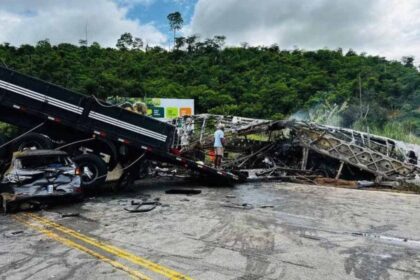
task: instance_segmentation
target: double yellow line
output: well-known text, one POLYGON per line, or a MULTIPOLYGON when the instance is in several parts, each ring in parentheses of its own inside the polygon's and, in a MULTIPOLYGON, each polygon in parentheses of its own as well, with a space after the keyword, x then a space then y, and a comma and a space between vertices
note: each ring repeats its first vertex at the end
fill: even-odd
POLYGON ((80 233, 72 229, 63 226, 47 218, 31 213, 22 213, 13 217, 18 221, 28 226, 69 247, 77 249, 89 254, 127 273, 135 279, 142 279, 149 280, 150 278, 142 273, 131 268, 117 261, 111 259, 82 245, 83 243, 88 244, 94 248, 108 253, 119 258, 124 259, 132 263, 166 277, 169 279, 180 280, 191 280, 191 278, 173 270, 165 267, 141 257, 135 255, 127 251, 112 245, 107 244, 93 238, 80 233), (62 233, 82 243, 82 244, 77 243, 68 238, 57 235, 54 231, 62 233), (40 224, 41 226, 35 225, 40 224))

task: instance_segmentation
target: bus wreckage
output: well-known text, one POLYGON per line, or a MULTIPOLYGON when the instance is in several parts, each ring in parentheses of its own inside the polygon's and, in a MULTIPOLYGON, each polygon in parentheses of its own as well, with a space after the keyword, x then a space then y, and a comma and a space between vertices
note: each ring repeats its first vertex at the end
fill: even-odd
POLYGON ((181 155, 199 161, 212 161, 213 135, 216 125, 223 124, 225 128, 225 153, 222 168, 241 173, 246 180, 267 180, 271 179, 326 184, 330 183, 339 184, 354 184, 360 187, 379 185, 394 187, 418 182, 420 170, 417 159, 420 151, 420 146, 410 144, 379 136, 348 129, 317 124, 309 122, 290 120, 277 121, 225 116, 206 114, 180 118, 173 122, 178 127, 177 132, 181 155))

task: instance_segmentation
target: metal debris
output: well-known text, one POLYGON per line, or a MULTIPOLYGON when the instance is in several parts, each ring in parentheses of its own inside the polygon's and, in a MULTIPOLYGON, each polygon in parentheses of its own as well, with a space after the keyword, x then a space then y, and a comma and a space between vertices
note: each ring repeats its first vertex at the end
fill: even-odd
POLYGON ((196 195, 201 193, 202 192, 201 190, 193 189, 171 189, 164 192, 167 194, 179 194, 192 195, 196 195))
POLYGON ((19 230, 17 231, 13 231, 4 233, 4 236, 8 238, 16 236, 21 234, 25 232, 23 230, 19 230))
POLYGON ((62 218, 69 217, 79 217, 80 215, 80 213, 62 213, 61 216, 62 218))
POLYGON ((245 203, 241 204, 235 203, 225 203, 220 205, 223 207, 232 208, 234 208, 248 210, 252 209, 255 207, 251 204, 245 203))
POLYGON ((153 201, 142 201, 144 200, 136 201, 132 200, 130 205, 135 207, 127 208, 123 208, 128 212, 133 213, 148 212, 154 210, 156 207, 161 205, 161 204, 158 198, 153 201))
MULTIPOLYGON (((275 121, 226 116, 205 114, 189 117, 190 130, 188 141, 184 139, 181 154, 195 160, 211 163, 212 157, 213 134, 217 125, 221 123, 225 125, 225 136, 227 140, 223 164, 223 169, 242 174, 246 180, 277 180, 316 184, 327 183, 357 187, 357 181, 370 181, 380 186, 384 181, 389 186, 397 186, 404 182, 409 182, 420 177, 420 168, 418 160, 420 150, 418 146, 371 134, 348 129, 300 121, 275 121), (398 182, 393 185, 388 182, 398 182)), ((176 121, 182 123, 182 118, 176 121)))

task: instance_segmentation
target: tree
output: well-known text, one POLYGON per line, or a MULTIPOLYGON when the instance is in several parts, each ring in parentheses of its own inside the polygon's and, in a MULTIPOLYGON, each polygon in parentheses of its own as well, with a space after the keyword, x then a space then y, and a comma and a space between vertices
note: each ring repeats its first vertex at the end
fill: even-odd
POLYGON ((178 12, 175 12, 168 14, 167 18, 169 22, 170 30, 174 32, 174 44, 175 46, 176 36, 176 31, 180 30, 182 28, 183 24, 183 19, 181 13, 177 11, 178 12))
POLYGON ((100 44, 98 42, 94 41, 91 45, 92 48, 99 49, 101 48, 100 44))
POLYGON ((281 82, 277 82, 274 84, 268 85, 259 93, 262 98, 262 103, 267 115, 271 118, 278 118, 274 115, 283 114, 288 114, 293 113, 293 110, 298 106, 299 102, 298 96, 296 92, 288 87, 285 83, 281 82))
POLYGON ((79 41, 79 45, 82 46, 87 47, 87 40, 84 39, 80 39, 79 41))
POLYGON ((36 46, 38 47, 36 48, 44 48, 48 49, 52 47, 51 46, 49 39, 46 39, 38 41, 36 46))
POLYGON ((130 48, 133 44, 134 43, 133 39, 133 35, 132 37, 131 33, 125 33, 121 35, 121 36, 118 40, 116 46, 119 50, 126 50, 130 48))
POLYGON ((174 48, 177 50, 181 49, 185 44, 186 42, 186 38, 181 36, 182 37, 177 37, 175 40, 175 44, 174 48))
POLYGON ((279 52, 280 50, 279 45, 277 44, 273 44, 267 49, 270 51, 275 52, 279 52))
POLYGON ((137 37, 136 37, 133 42, 132 45, 133 49, 136 50, 141 50, 143 47, 143 40, 141 38, 137 37))
POLYGON ((190 36, 185 39, 185 43, 187 44, 187 49, 188 53, 194 52, 193 51, 195 47, 195 44, 198 38, 198 35, 193 35, 191 36, 190 36))
POLYGON ((217 35, 215 36, 214 37, 214 42, 219 49, 223 47, 224 46, 226 37, 225 36, 217 35))
POLYGON ((413 56, 405 56, 403 57, 402 58, 402 62, 406 67, 413 68, 414 66, 414 60, 415 60, 413 56))

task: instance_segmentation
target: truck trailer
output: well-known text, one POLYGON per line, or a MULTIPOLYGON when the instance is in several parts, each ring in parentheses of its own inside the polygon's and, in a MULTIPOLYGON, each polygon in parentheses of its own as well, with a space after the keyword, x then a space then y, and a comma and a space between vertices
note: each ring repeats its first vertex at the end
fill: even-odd
POLYGON ((135 178, 146 159, 175 165, 191 171, 196 175, 204 178, 208 181, 227 183, 234 183, 240 180, 239 176, 228 171, 216 169, 200 161, 196 161, 179 155, 176 151, 177 135, 175 126, 149 117, 132 112, 98 99, 94 96, 87 96, 39 79, 0 66, 0 122, 8 123, 26 132, 8 142, 5 136, 0 135, 0 157, 3 161, 7 161, 13 151, 21 151, 27 149, 59 149, 67 152, 79 166, 83 176, 83 185, 85 189, 94 188, 104 183, 108 172, 118 165, 122 165, 124 172, 122 178, 135 178))

